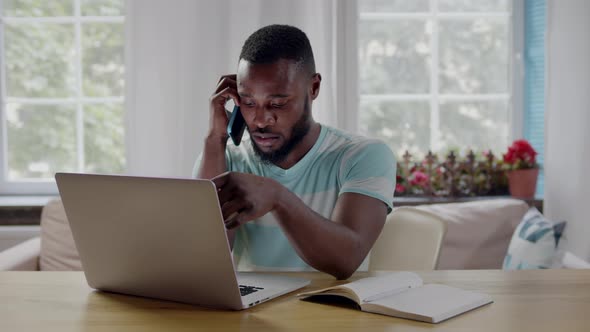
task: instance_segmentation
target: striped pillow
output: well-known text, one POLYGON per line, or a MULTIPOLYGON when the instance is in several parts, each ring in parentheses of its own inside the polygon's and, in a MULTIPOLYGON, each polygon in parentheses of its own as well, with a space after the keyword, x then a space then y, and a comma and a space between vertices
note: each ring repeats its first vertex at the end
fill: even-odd
POLYGON ((503 270, 509 270, 532 269, 545 269, 551 267, 554 259, 561 234, 566 222, 556 224, 543 216, 536 208, 532 207, 527 212, 513 234, 508 250, 503 263, 503 270))

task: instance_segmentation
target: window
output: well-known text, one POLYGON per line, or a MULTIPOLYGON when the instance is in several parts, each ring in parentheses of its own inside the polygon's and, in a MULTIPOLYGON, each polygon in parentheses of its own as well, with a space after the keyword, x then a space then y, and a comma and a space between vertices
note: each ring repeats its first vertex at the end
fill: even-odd
POLYGON ((515 102, 523 97, 513 95, 513 79, 523 79, 513 76, 513 43, 512 2, 507 0, 359 0, 359 24, 358 29, 359 49, 360 130, 364 134, 380 138, 387 142, 399 157, 407 150, 414 155, 422 156, 430 150, 441 153, 455 148, 463 152, 469 148, 479 151, 491 149, 497 156, 504 152, 516 132, 512 126, 519 126, 513 115, 515 102))
POLYGON ((0 193, 42 193, 55 192, 54 173, 62 171, 109 173, 120 173, 125 167, 123 109, 124 74, 124 0, 2 0, 1 55, 0 69, 2 84, 1 92, 0 143, 0 193))

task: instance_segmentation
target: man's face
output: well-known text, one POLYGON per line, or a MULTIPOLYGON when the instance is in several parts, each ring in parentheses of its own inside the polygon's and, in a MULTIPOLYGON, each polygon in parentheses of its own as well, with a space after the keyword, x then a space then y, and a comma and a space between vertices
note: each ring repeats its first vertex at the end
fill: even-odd
POLYGON ((295 62, 288 60, 281 59, 271 64, 252 64, 245 60, 240 60, 238 67, 237 77, 238 93, 240 97, 241 110, 252 140, 254 150, 261 160, 277 164, 284 160, 309 131, 312 121, 309 92, 311 79, 306 71, 298 68, 295 62))

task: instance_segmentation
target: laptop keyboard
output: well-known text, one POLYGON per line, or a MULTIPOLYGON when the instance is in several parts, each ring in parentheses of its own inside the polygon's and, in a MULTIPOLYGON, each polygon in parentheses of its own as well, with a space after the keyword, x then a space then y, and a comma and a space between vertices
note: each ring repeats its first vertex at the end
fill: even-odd
POLYGON ((241 296, 245 296, 264 289, 265 288, 252 286, 243 285, 239 285, 241 296))

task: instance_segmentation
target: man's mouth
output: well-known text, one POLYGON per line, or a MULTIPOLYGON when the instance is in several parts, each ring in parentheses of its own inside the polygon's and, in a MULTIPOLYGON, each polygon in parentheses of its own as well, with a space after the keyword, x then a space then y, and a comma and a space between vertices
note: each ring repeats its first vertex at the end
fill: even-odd
POLYGON ((251 136, 259 147, 270 147, 276 143, 279 139, 280 137, 279 135, 262 133, 253 133, 251 136))

